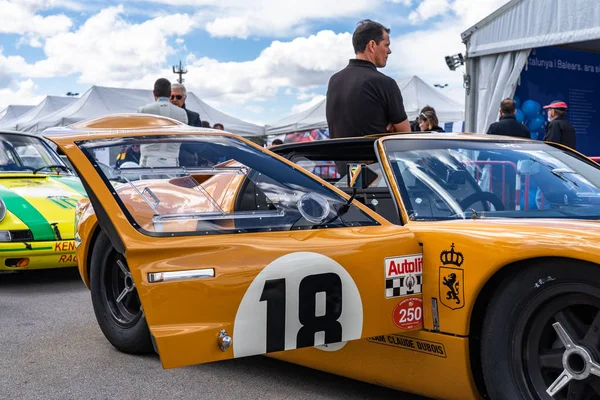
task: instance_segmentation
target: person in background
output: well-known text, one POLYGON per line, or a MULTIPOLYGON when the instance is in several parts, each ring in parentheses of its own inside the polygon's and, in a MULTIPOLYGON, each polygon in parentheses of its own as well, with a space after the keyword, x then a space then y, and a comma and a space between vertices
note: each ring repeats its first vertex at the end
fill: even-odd
POLYGON ((122 152, 117 155, 115 167, 118 168, 125 162, 133 162, 139 165, 140 161, 140 145, 134 144, 129 146, 122 152))
POLYGON ((283 144, 283 141, 282 140, 277 138, 278 139, 274 139, 271 143, 271 146, 274 146, 283 144))
POLYGON ((435 112, 431 111, 426 111, 419 115, 419 126, 421 131, 441 132, 445 132, 444 129, 438 126, 439 122, 435 112))
POLYGON ((557 100, 543 107, 549 111, 547 112, 549 122, 546 128, 546 133, 543 140, 546 142, 552 142, 562 144, 576 150, 576 134, 574 128, 566 118, 568 106, 565 102, 557 100))
POLYGON ((201 122, 201 127, 207 128, 211 128, 210 122, 203 120, 201 122))
POLYGON ((178 107, 184 109, 187 115, 188 121, 188 125, 192 126, 201 127, 201 119, 199 113, 190 110, 186 108, 185 102, 187 98, 187 93, 186 89, 184 85, 179 83, 175 83, 171 85, 170 102, 178 107))
POLYGON ((326 117, 331 139, 346 137, 362 136, 371 134, 384 133, 388 131, 399 132, 410 132, 410 125, 405 111, 401 93, 396 81, 377 70, 386 66, 388 57, 391 53, 390 46, 389 28, 385 28, 382 24, 369 20, 362 20, 358 25, 353 34, 352 41, 355 53, 355 58, 350 60, 346 67, 332 76, 328 83, 326 109, 326 117))
POLYGON ((517 121, 516 116, 517 109, 514 100, 507 97, 506 99, 502 100, 499 111, 500 115, 499 121, 491 124, 488 129, 487 134, 520 137, 530 139, 530 131, 525 125, 517 121))
MULTIPOLYGON (((419 123, 420 123, 419 116, 417 116, 414 121, 412 121, 410 125, 411 129, 412 132, 416 132, 421 131, 419 123)), ((435 113, 435 109, 429 105, 425 105, 422 109, 421 108, 420 115, 425 113, 427 111, 431 111, 435 113)))
MULTIPOLYGON (((171 84, 169 80, 165 78, 160 78, 155 82, 153 93, 156 102, 140 107, 138 113, 145 113, 159 115, 169 117, 177 120, 187 125, 188 121, 186 112, 181 108, 170 103, 169 99, 171 92, 171 84)), ((141 154, 140 161, 140 166, 145 167, 149 166, 154 167, 163 167, 178 166, 179 149, 180 143, 153 143, 151 144, 141 144, 140 149, 141 154)))
POLYGON ((224 130, 224 128, 223 124, 219 123, 216 123, 213 125, 213 129, 224 130))

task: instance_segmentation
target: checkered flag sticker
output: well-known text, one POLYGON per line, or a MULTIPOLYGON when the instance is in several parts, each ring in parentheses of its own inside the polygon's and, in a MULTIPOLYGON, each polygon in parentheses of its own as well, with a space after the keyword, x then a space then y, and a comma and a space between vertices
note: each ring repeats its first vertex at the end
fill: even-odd
POLYGON ((412 274, 405 276, 390 278, 386 279, 386 298, 391 298, 414 294, 420 294, 422 291, 422 274, 412 274))

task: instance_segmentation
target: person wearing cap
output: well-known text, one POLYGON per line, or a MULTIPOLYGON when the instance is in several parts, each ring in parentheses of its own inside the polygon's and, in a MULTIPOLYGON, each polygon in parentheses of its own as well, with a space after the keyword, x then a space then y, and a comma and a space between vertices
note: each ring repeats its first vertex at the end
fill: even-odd
POLYGON ((576 136, 574 128, 566 118, 567 110, 568 108, 566 102, 557 100, 543 107, 548 110, 548 118, 549 122, 546 128, 546 133, 543 140, 547 142, 552 142, 562 144, 571 148, 576 149, 576 136))

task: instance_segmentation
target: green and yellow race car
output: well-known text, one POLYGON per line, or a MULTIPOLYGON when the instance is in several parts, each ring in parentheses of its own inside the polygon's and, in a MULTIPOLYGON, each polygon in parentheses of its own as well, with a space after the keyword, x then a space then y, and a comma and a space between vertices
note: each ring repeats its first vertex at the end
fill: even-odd
POLYGON ((85 198, 86 194, 79 180, 53 149, 42 138, 18 132, 1 131, 0 136, 0 271, 53 268, 76 266, 74 235, 74 224, 75 208, 78 200, 85 198))

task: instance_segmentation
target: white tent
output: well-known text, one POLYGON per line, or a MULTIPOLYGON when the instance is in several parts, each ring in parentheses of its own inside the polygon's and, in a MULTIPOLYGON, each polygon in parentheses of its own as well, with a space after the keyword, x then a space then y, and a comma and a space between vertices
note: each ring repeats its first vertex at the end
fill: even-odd
POLYGON ((17 130, 25 124, 25 123, 52 113, 75 101, 75 99, 71 97, 51 96, 47 96, 44 100, 37 105, 15 119, 8 121, 0 121, 0 128, 6 129, 17 130))
MULTIPOLYGON (((396 80, 401 91, 404 102, 405 109, 409 119, 412 120, 416 118, 423 107, 429 105, 434 108, 441 124, 448 122, 464 121, 464 107, 460 104, 446 96, 442 93, 425 82, 417 76, 410 77, 396 80)), ((326 114, 326 98, 324 100, 307 110, 297 114, 292 115, 266 126, 267 135, 276 135, 286 133, 316 129, 323 129, 327 128, 326 114)))
MULTIPOLYGON (((128 89, 93 86, 78 99, 66 106, 50 114, 36 118, 19 127, 19 130, 35 133, 40 133, 49 127, 66 126, 84 120, 95 118, 108 114, 119 113, 137 112, 139 107, 155 101, 151 90, 128 89)), ((244 136, 264 136, 264 128, 235 118, 216 110, 197 98, 193 93, 189 92, 186 106, 191 110, 200 112, 201 118, 213 122, 221 122, 228 131, 244 136)))
POLYGON ((194 93, 188 91, 186 102, 186 108, 199 113, 202 120, 207 121, 213 126, 216 123, 222 123, 226 131, 245 136, 265 136, 265 130, 264 126, 256 125, 233 117, 217 110, 211 107, 198 98, 194 93))
POLYGON ((27 105, 10 105, 0 113, 0 126, 3 126, 11 121, 16 119, 33 108, 35 106, 27 105))
POLYGON ((533 48, 561 45, 561 47, 587 51, 600 51, 600 2, 596 0, 513 0, 461 34, 467 49, 466 61, 468 85, 466 107, 466 129, 470 131, 485 132, 490 124, 496 120, 498 106, 503 98, 513 98, 521 73, 533 48))

